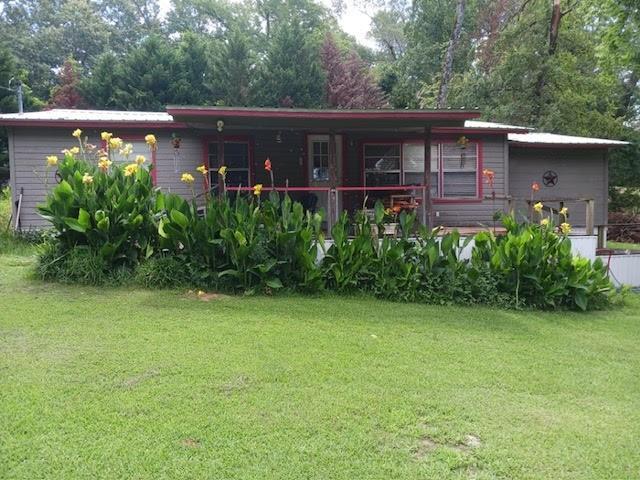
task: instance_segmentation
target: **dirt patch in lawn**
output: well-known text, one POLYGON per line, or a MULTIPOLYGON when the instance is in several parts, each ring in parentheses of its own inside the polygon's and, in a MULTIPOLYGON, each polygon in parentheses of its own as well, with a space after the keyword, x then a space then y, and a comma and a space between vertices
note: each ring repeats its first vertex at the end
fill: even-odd
POLYGON ((214 300, 221 300, 229 297, 228 295, 212 292, 206 292, 201 290, 195 291, 190 290, 184 295, 188 298, 194 298, 204 302, 208 302, 214 300))
POLYGON ((481 446, 481 442, 480 438, 471 434, 467 434, 462 442, 452 447, 453 449, 463 453, 467 453, 471 451, 480 447, 481 446))
POLYGON ((423 436, 419 441, 413 455, 416 460, 422 460, 426 457, 433 451, 437 448, 437 444, 431 437, 423 436))
POLYGON ((181 445, 188 448, 199 448, 201 445, 200 441, 196 439, 192 438, 186 438, 181 441, 181 445))
POLYGON ((223 384, 219 386, 219 391, 227 395, 230 395, 238 391, 245 389, 249 387, 250 381, 248 377, 244 375, 240 375, 231 379, 223 384))
POLYGON ((122 387, 130 389, 135 387, 147 380, 156 376, 160 374, 160 370, 156 368, 153 368, 129 378, 122 382, 122 387))

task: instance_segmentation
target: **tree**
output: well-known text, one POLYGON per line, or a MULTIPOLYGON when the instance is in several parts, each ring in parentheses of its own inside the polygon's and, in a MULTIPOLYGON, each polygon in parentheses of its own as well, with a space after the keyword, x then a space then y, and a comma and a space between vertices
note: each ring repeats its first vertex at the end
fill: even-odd
POLYGON ((324 80, 320 66, 318 42, 304 30, 300 19, 294 16, 287 25, 280 24, 279 28, 275 31, 265 59, 260 68, 259 81, 254 104, 268 106, 290 106, 311 108, 323 106, 323 88, 324 80))
POLYGON ((321 50, 322 63, 326 79, 325 85, 327 106, 338 108, 379 108, 387 105, 387 101, 380 87, 376 84, 367 67, 355 51, 349 52, 345 58, 331 34, 327 34, 321 50))
POLYGON ((457 2, 454 26, 451 35, 442 66, 442 72, 441 76, 438 96, 436 106, 443 109, 446 105, 449 84, 452 75, 454 55, 461 35, 465 12, 466 4, 466 0, 458 0, 457 2))
POLYGON ((238 29, 233 29, 222 43, 213 60, 212 76, 212 89, 215 102, 226 105, 245 106, 249 105, 252 96, 254 64, 247 37, 238 29))
POLYGON ((56 108, 86 108, 86 102, 79 90, 79 84, 80 80, 78 72, 78 65, 73 59, 69 58, 65 62, 58 75, 58 85, 52 89, 49 106, 56 108))

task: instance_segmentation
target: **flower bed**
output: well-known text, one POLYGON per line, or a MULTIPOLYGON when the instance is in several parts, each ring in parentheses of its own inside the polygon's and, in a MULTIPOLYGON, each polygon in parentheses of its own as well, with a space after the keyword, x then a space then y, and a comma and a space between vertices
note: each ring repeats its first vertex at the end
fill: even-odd
MULTIPOLYGON (((39 212, 53 224, 56 239, 42 250, 38 269, 43 278, 72 282, 95 283, 137 281, 151 287, 186 286, 244 293, 271 293, 280 290, 314 293, 328 290, 340 293, 366 292, 385 299, 432 303, 497 304, 510 307, 575 308, 584 310, 609 305, 614 291, 601 262, 572 257, 566 221, 556 228, 552 219, 543 218, 541 203, 533 207, 540 217, 540 223, 517 223, 511 216, 502 219, 508 233, 500 238, 486 231, 464 241, 456 231, 439 238, 437 232, 416 226, 415 214, 399 213, 397 238, 382 235, 388 213, 378 202, 372 218, 358 211, 352 219, 344 212, 330 231, 333 242, 318 262, 318 249, 325 249, 321 212, 306 212, 301 204, 273 191, 264 194, 262 185, 256 185, 248 199, 240 195, 231 200, 224 190, 226 167, 220 167, 222 195, 206 199, 204 214, 199 213, 193 188, 191 200, 155 189, 143 155, 119 167, 114 158, 119 155, 127 161, 132 149, 108 132, 103 132, 104 150, 91 147, 77 129, 78 148, 65 150, 63 160, 50 155, 46 164, 57 167, 61 182, 52 188, 39 212), (460 252, 473 237, 475 242, 470 260, 460 259, 460 252)), ((183 172, 181 180, 192 187, 197 175, 209 178, 203 165, 194 172, 183 172)), ((155 136, 146 136, 151 151, 155 148, 155 136)), ((272 161, 267 159, 265 169, 272 174, 272 161)))

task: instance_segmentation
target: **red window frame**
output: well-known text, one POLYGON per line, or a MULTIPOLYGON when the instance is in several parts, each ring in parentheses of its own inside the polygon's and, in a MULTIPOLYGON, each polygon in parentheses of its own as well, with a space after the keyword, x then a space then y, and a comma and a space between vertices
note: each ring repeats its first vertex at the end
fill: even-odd
MULTIPOLYGON (((248 154, 248 174, 250 185, 246 185, 245 187, 251 187, 255 182, 254 149, 254 141, 252 137, 243 135, 221 135, 219 136, 210 136, 202 137, 202 143, 203 159, 202 163, 208 171, 211 171, 211 166, 209 162, 209 145, 212 143, 222 143, 222 149, 221 156, 224 160, 224 142, 235 143, 243 143, 247 144, 248 154)), ((207 188, 207 179, 204 180, 205 188, 207 188)))

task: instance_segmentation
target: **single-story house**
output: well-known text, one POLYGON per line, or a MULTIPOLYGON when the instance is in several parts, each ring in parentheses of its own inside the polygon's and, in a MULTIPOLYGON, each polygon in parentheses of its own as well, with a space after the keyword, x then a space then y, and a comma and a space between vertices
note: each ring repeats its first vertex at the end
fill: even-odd
MULTIPOLYGON (((45 157, 75 145, 71 132, 80 127, 91 143, 100 143, 100 131, 109 131, 133 144, 134 153, 149 153, 144 141, 145 133, 155 133, 159 143, 152 157, 154 181, 161 189, 189 196, 191 190, 179 180, 182 172, 193 172, 204 163, 211 171, 211 185, 219 183, 215 168, 227 165, 227 184, 232 188, 246 188, 261 182, 267 191, 270 181, 263 162, 270 158, 277 186, 314 208, 324 207, 334 218, 338 211, 356 209, 379 198, 387 205, 421 206, 422 220, 438 226, 475 227, 492 224, 493 212, 510 208, 526 212, 532 196, 532 183, 540 184, 533 200, 570 208, 570 222, 576 227, 607 224, 608 151, 626 142, 540 133, 524 127, 478 121, 479 110, 328 110, 261 108, 168 106, 165 112, 110 111, 57 109, 0 116, 0 126, 8 127, 10 170, 15 219, 19 209, 19 227, 24 229, 44 225, 35 208, 45 198, 45 157), (491 183, 484 170, 493 171, 491 183)), ((55 180, 54 172, 50 172, 49 187, 55 180)))

